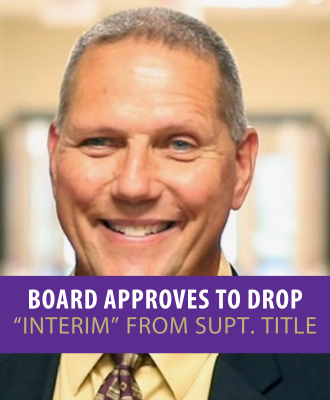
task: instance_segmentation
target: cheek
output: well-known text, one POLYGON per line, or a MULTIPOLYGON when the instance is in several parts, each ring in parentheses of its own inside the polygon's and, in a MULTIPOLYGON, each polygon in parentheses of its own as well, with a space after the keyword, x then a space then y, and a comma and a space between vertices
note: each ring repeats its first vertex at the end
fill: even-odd
POLYGON ((77 204, 83 207, 87 207, 99 197, 101 189, 106 185, 106 174, 103 168, 93 165, 87 160, 82 160, 79 158, 68 158, 59 163, 57 174, 57 201, 64 203, 61 205, 77 204))
POLYGON ((219 194, 218 186, 219 184, 219 179, 213 171, 213 169, 203 168, 200 166, 189 164, 184 164, 186 165, 180 166, 170 173, 167 170, 167 175, 163 181, 166 192, 171 193, 171 198, 181 212, 188 220, 193 221, 200 220, 201 215, 206 215, 206 213, 212 213, 212 208, 219 194))
POLYGON ((218 206, 224 207, 229 207, 233 195, 235 180, 234 166, 227 161, 222 163, 218 160, 204 160, 194 164, 186 164, 178 168, 170 174, 167 175, 167 184, 178 198, 182 200, 183 205, 189 206, 190 209, 209 208, 210 212, 218 206))

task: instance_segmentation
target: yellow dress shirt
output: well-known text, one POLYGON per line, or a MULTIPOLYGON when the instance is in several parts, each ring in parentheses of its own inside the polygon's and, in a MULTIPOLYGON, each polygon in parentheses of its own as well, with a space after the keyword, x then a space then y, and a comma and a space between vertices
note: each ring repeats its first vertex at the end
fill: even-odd
MULTIPOLYGON (((150 354, 155 365, 145 365, 139 368, 135 375, 136 380, 141 390, 144 400, 207 400, 209 393, 214 366, 218 354, 150 354)), ((115 366, 109 354, 62 354, 54 391, 53 400, 92 400, 105 379, 115 366)), ((218 272, 218 276, 228 276, 232 275, 230 266, 222 254, 218 272)))

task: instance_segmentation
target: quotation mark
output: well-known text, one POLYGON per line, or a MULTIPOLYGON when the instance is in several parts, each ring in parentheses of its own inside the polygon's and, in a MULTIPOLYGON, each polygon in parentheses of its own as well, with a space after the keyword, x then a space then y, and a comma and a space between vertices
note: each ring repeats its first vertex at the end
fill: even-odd
MULTIPOLYGON (((112 319, 111 323, 117 323, 119 319, 119 317, 112 317, 112 319)), ((21 321, 21 317, 16 317, 14 321, 14 323, 20 323, 21 321)))

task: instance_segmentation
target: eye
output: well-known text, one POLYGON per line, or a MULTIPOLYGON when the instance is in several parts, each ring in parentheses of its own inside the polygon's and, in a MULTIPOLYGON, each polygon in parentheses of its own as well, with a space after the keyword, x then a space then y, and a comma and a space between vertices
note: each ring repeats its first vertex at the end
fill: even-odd
POLYGON ((174 139, 176 140, 172 140, 170 144, 172 149, 173 148, 176 151, 180 151, 182 152, 190 150, 193 148, 193 145, 187 141, 186 140, 178 139, 174 139))
POLYGON ((87 138, 82 141, 80 145, 82 152, 87 155, 93 157, 104 157, 112 154, 122 147, 124 145, 120 139, 112 137, 97 137, 93 137, 87 138))
POLYGON ((91 138, 84 140, 83 145, 83 146, 90 147, 103 147, 112 145, 111 141, 107 138, 99 137, 94 137, 96 138, 91 138))

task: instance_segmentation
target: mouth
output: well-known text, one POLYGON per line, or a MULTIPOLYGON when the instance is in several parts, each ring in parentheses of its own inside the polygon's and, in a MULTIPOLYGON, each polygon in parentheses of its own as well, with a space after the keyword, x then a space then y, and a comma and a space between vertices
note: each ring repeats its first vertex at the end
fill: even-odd
POLYGON ((120 234, 126 236, 131 237, 140 238, 161 233, 172 228, 175 223, 171 221, 164 222, 158 223, 151 223, 143 225, 144 224, 115 223, 111 221, 105 220, 104 219, 103 223, 106 228, 112 231, 120 234))

